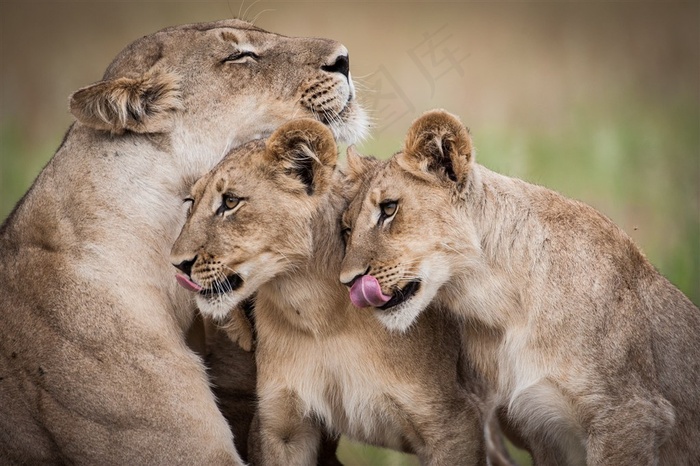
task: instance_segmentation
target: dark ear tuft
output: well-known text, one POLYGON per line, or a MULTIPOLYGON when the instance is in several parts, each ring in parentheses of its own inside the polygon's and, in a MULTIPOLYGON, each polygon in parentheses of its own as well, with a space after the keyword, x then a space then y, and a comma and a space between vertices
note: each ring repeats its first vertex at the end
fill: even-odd
POLYGON ((183 109, 178 75, 160 70, 153 70, 135 78, 122 77, 99 82, 76 91, 70 98, 69 106, 72 114, 82 123, 92 128, 118 134, 128 131, 143 133, 159 133, 168 131, 172 123, 172 114, 183 109))
POLYGON ((384 166, 388 162, 379 160, 371 156, 364 156, 358 153, 353 144, 347 148, 347 167, 344 171, 343 183, 344 197, 348 200, 353 199, 363 187, 365 187, 369 181, 380 168, 384 166))
POLYGON ((356 182, 362 179, 373 169, 381 165, 383 163, 376 158, 369 156, 364 156, 358 153, 354 145, 352 145, 347 148, 347 165, 346 176, 349 181, 356 182))
POLYGON ((442 110, 434 110, 426 113, 414 122, 410 128, 406 138, 403 156, 404 162, 413 169, 421 172, 434 174, 442 179, 461 184, 467 176, 473 157, 473 149, 470 135, 468 131, 456 117, 442 110))
POLYGON ((282 175, 293 178, 303 187, 307 194, 311 195, 327 191, 330 187, 331 179, 337 160, 337 147, 331 131, 324 124, 312 119, 299 119, 288 122, 280 127, 271 135, 266 144, 266 159, 269 164, 277 168, 282 175))

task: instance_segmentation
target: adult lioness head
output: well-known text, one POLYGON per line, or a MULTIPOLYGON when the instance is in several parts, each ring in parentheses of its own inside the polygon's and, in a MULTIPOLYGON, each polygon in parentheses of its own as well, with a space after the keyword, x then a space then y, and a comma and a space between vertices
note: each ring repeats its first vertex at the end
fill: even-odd
MULTIPOLYGON (((324 39, 286 37, 268 32, 239 20, 226 20, 213 23, 197 24, 169 28, 136 41, 124 50, 109 66, 102 81, 77 91, 70 99, 71 111, 81 123, 94 128, 120 134, 129 131, 140 133, 161 133, 179 129, 188 134, 205 134, 227 143, 225 147, 271 133, 281 123, 293 117, 313 117, 329 125, 337 138, 351 141, 362 135, 366 126, 364 113, 357 103, 353 84, 350 75, 348 50, 339 43, 324 39)), ((205 142, 196 139, 183 141, 190 144, 190 151, 205 142)))
MULTIPOLYGON (((370 164, 349 151, 348 158, 350 175, 371 169, 370 180, 350 205, 343 218, 347 244, 346 254, 343 261, 341 281, 351 287, 351 295, 358 306, 376 306, 378 316, 388 328, 406 329, 435 296, 438 290, 452 277, 455 251, 449 242, 455 239, 450 226, 459 218, 459 203, 453 200, 463 195, 472 156, 472 145, 468 131, 456 118, 443 112, 434 111, 426 114, 415 122, 408 132, 403 150, 387 162, 370 164)), ((463 249, 472 242, 467 241, 459 246, 463 249)))
POLYGON ((182 285, 197 293, 197 303, 201 312, 215 318, 222 318, 242 300, 250 296, 263 284, 295 263, 310 258, 314 247, 312 223, 321 199, 329 191, 337 157, 337 149, 332 133, 315 120, 301 119, 284 124, 266 141, 253 141, 233 151, 212 171, 197 181, 188 200, 191 204, 188 219, 172 249, 171 260, 185 275, 179 275, 178 279, 182 285))
POLYGON ((357 104, 350 75, 347 49, 332 39, 292 38, 267 32, 239 20, 171 27, 140 39, 124 49, 109 66, 101 81, 78 91, 71 97, 70 108, 76 119, 57 152, 0 230, 0 282, 0 430, 0 463, 45 463, 62 462, 95 464, 152 463, 240 464, 228 425, 216 405, 200 360, 184 344, 183 333, 193 320, 195 307, 191 296, 174 283, 168 254, 185 217, 182 200, 195 180, 212 168, 231 147, 268 134, 292 117, 309 116, 327 124, 338 138, 353 140, 365 131, 365 116, 357 104))

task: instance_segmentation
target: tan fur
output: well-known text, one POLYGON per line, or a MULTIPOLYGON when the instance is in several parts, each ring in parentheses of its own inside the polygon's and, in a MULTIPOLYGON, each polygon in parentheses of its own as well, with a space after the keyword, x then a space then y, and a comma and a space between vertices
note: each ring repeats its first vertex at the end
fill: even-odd
MULTIPOLYGON (((464 320, 464 342, 469 358, 486 377, 494 393, 497 408, 531 449, 538 464, 640 465, 665 464, 700 464, 700 311, 682 293, 657 272, 625 233, 593 208, 538 186, 496 174, 475 163, 470 135, 456 118, 442 111, 431 111, 416 121, 407 134, 405 149, 364 177, 369 180, 344 217, 352 229, 340 279, 346 281, 366 270, 378 277, 386 270, 398 271, 379 282, 387 295, 417 278, 422 284, 414 297, 391 309, 376 313, 387 327, 408 330, 427 303, 445 307, 464 320), (381 202, 398 200, 396 216, 380 225, 376 221, 381 202)), ((360 171, 368 169, 350 155, 350 166, 360 171)))
POLYGON ((101 81, 74 93, 69 106, 76 119, 60 148, 0 230, 0 433, 0 463, 161 464, 241 464, 228 426, 217 408, 201 359, 186 346, 184 333, 193 319, 195 307, 190 295, 176 285, 167 255, 187 215, 183 202, 194 180, 213 167, 230 148, 248 140, 270 134, 277 126, 295 116, 315 116, 329 124, 338 137, 352 140, 364 131, 364 115, 355 102, 353 87, 345 66, 346 48, 326 39, 292 38, 269 33, 239 20, 173 27, 137 40, 115 58, 101 81), (334 100, 325 105, 310 90, 323 91, 334 100), (241 50, 258 56, 240 55, 241 50))
POLYGON ((251 322, 247 319, 243 310, 239 307, 231 312, 228 319, 221 327, 225 332, 230 340, 236 343, 245 351, 249 352, 253 350, 254 342, 254 331, 251 322))
POLYGON ((181 92, 179 88, 180 79, 177 75, 158 68, 149 70, 142 75, 135 78, 124 77, 101 82, 79 90, 70 97, 70 108, 77 119, 95 129, 121 134, 128 130, 140 133, 155 133, 168 131, 173 123, 173 114, 184 110, 181 92))
MULTIPOLYGON (((244 309, 240 306, 230 316, 235 323, 225 322, 223 326, 218 325, 210 319, 203 319, 201 315, 197 314, 188 335, 188 342, 202 357, 210 377, 212 389, 217 401, 217 405, 231 427, 237 451, 245 459, 249 457, 248 447, 250 430, 255 424, 254 420, 257 406, 256 385, 256 368, 254 354, 240 345, 245 342, 253 342, 254 332, 252 322, 247 319, 244 309)), ((317 466, 341 466, 335 455, 339 438, 324 431, 317 462, 317 466)))
POLYGON ((194 185, 192 211, 172 251, 173 263, 191 263, 191 278, 206 289, 196 297, 202 314, 223 317, 232 307, 256 291, 255 316, 259 409, 258 436, 252 437, 252 458, 265 465, 300 465, 314 462, 322 426, 360 441, 415 452, 424 464, 448 465, 485 463, 483 422, 474 379, 463 371, 457 325, 437 308, 423 314, 409 332, 393 335, 374 318, 371 311, 353 308, 346 289, 337 280, 343 247, 338 219, 351 193, 345 192, 341 175, 335 168, 337 153, 332 134, 323 126, 309 119, 284 124, 267 142, 255 141, 231 153, 221 164, 194 185), (229 195, 242 200, 235 208, 224 212, 221 207, 229 195), (218 289, 221 293, 207 296, 209 289, 218 289))

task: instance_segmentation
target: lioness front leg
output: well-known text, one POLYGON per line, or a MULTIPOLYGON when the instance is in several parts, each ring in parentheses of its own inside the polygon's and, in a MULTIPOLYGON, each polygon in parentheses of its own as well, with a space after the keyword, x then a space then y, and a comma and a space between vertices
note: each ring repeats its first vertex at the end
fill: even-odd
POLYGON ((319 445, 321 441, 321 429, 313 419, 308 416, 304 416, 299 406, 299 400, 295 393, 285 390, 270 397, 262 396, 260 400, 258 437, 261 463, 267 466, 309 465, 316 464, 319 445))

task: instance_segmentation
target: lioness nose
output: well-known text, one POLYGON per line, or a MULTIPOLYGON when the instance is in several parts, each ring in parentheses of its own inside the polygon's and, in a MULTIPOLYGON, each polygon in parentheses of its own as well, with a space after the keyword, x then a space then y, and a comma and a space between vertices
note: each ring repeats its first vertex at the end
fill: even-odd
POLYGON ((183 261, 178 264, 173 264, 175 267, 184 273, 189 276, 191 275, 192 266, 193 266, 195 262, 197 257, 195 256, 193 259, 189 260, 185 260, 183 261))
POLYGON ((349 77, 349 57, 346 50, 344 48, 340 52, 329 65, 324 65, 320 68, 327 72, 335 72, 340 73, 347 78, 349 77))

